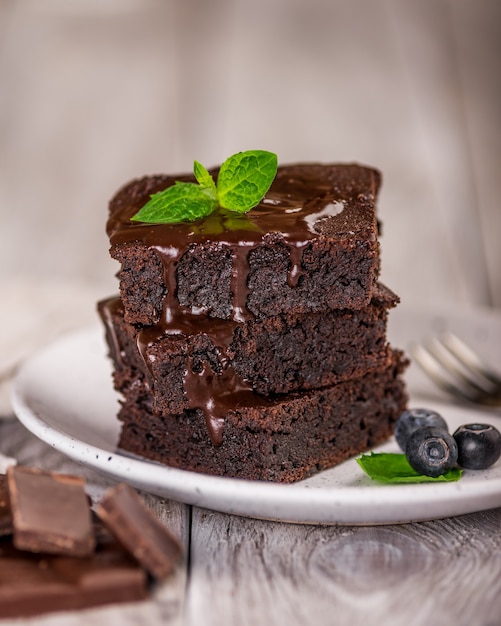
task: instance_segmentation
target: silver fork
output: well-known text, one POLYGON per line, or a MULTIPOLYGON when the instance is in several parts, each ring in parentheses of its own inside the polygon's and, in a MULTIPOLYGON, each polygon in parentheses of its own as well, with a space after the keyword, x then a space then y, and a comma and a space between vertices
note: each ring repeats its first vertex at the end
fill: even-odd
POLYGON ((422 344, 414 344, 409 348, 413 358, 435 383, 450 394, 478 405, 489 407, 501 407, 501 375, 494 371, 492 367, 483 361, 480 356, 454 334, 446 331, 422 344))

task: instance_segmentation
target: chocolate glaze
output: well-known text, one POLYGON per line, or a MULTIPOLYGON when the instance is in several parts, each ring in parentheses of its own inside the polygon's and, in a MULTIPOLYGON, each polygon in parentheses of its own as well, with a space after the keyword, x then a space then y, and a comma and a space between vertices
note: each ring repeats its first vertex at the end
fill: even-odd
POLYGON ((0 536, 7 535, 12 533, 12 515, 9 500, 7 486, 7 479, 5 474, 0 474, 0 536))
MULTIPOLYGON (((246 305, 248 292, 249 254, 258 247, 279 239, 289 250, 290 263, 287 280, 290 287, 297 286, 302 273, 301 264, 304 249, 314 240, 325 238, 356 239, 363 229, 365 239, 376 236, 367 233, 367 225, 375 221, 374 205, 380 180, 378 171, 354 165, 300 164, 280 167, 272 186, 259 205, 244 215, 220 209, 203 220, 172 225, 131 222, 130 218, 146 203, 151 195, 172 185, 176 181, 193 181, 194 177, 185 175, 170 177, 164 176, 146 177, 125 187, 111 202, 107 230, 112 245, 140 242, 155 251, 162 263, 166 288, 162 316, 157 325, 145 328, 139 333, 138 348, 147 366, 147 345, 163 334, 188 334, 194 330, 206 332, 220 349, 220 372, 214 372, 209 366, 197 373, 190 366, 184 374, 186 392, 190 408, 203 409, 211 439, 216 446, 222 443, 223 422, 221 416, 238 404, 261 405, 269 401, 260 397, 228 365, 226 354, 236 324, 253 317, 246 305), (205 312, 182 307, 177 297, 177 265, 190 246, 211 241, 230 249, 232 257, 231 291, 233 300, 231 320, 210 319, 205 312)), ((101 313, 107 332, 111 332, 104 307, 101 313)), ((111 337, 112 349, 118 358, 120 353, 116 340, 111 337)), ((217 177, 217 170, 212 170, 213 177, 217 177)))
MULTIPOLYGON (((214 445, 221 445, 222 441, 224 422, 221 416, 236 406, 262 406, 269 405, 271 401, 254 392, 249 384, 237 374, 227 357, 227 350, 233 337, 233 333, 238 324, 236 321, 215 319, 202 314, 198 315, 186 313, 168 324, 159 324, 155 326, 143 327, 139 332, 137 338, 137 348, 150 374, 148 384, 155 385, 153 370, 148 348, 164 334, 177 335, 189 335, 196 332, 208 334, 219 350, 219 369, 216 373, 207 363, 202 370, 197 370, 191 361, 184 373, 184 386, 189 408, 203 410, 210 438, 214 445)), ((121 299, 111 298, 98 303, 98 310, 105 327, 112 358, 118 368, 123 364, 122 349, 112 323, 113 312, 122 307, 121 299)))
MULTIPOLYGON (((375 223, 374 204, 380 181, 378 171, 353 165, 300 164, 280 167, 270 189, 258 206, 243 215, 231 211, 219 210, 202 220, 178 224, 148 224, 133 222, 129 219, 146 203, 151 195, 172 185, 177 181, 195 180, 190 176, 153 176, 134 181, 117 194, 111 203, 107 230, 112 246, 139 241, 156 252, 162 262, 167 293, 165 298, 163 316, 165 322, 169 323, 182 313, 176 294, 176 270, 178 262, 192 244, 213 242, 230 249, 233 258, 232 285, 233 304, 231 317, 239 322, 251 316, 246 306, 247 293, 248 257, 252 250, 269 242, 270 234, 275 234, 289 250, 290 262, 288 282, 291 287, 297 285, 301 272, 302 252, 312 241, 323 237, 355 240, 362 228, 366 239, 375 239, 375 226, 371 234, 367 234, 367 225, 375 223)), ((217 169, 212 174, 217 178, 217 169)))
POLYGON ((121 307, 121 303, 118 298, 115 300, 106 300, 98 302, 97 308, 105 329, 107 344, 110 351, 110 356, 118 368, 119 367, 123 367, 123 355, 120 343, 114 329, 112 321, 112 315, 116 307, 121 307))
POLYGON ((137 347, 150 373, 154 385, 154 376, 148 360, 147 348, 163 334, 178 334, 187 335, 197 332, 203 332, 210 336, 219 351, 219 361, 220 369, 216 373, 207 363, 201 371, 195 370, 191 361, 184 373, 184 388, 189 408, 203 410, 210 437, 215 446, 222 444, 224 420, 220 417, 237 404, 250 404, 257 406, 268 403, 252 390, 251 386, 238 376, 227 357, 227 350, 233 337, 233 333, 238 322, 231 320, 222 320, 211 318, 203 314, 186 313, 183 315, 178 315, 169 323, 161 323, 156 326, 145 327, 138 334, 137 347))

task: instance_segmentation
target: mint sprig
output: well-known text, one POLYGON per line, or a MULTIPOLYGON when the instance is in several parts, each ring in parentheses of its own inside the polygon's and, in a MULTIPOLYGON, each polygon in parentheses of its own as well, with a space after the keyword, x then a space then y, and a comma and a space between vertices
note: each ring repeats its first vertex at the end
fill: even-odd
POLYGON ((276 175, 278 163, 276 154, 265 151, 254 150, 238 153, 230 157, 222 164, 216 184, 208 170, 198 161, 194 161, 194 173, 197 183, 183 182, 178 181, 170 187, 151 196, 149 200, 130 220, 148 223, 170 224, 200 220, 210 215, 219 207, 242 214, 247 212, 258 204, 268 190, 276 175))
POLYGON ((369 454, 364 454, 356 459, 361 468, 374 480, 384 483, 391 484, 436 482, 451 482, 458 481, 462 475, 462 470, 459 468, 454 468, 442 475, 434 478, 417 473, 409 464, 405 454, 391 453, 376 453, 372 452, 369 454))
POLYGON ((257 205, 268 190, 276 174, 277 168, 277 156, 273 153, 262 151, 248 151, 232 156, 222 164, 218 177, 217 188, 219 203, 223 208, 244 213, 257 205))

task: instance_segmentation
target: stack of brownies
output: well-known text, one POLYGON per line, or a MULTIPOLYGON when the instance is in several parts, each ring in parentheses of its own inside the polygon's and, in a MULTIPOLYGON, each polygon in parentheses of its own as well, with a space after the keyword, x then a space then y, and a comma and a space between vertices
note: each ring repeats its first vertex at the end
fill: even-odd
POLYGON ((179 181, 194 180, 189 176, 151 176, 130 182, 112 199, 107 227, 113 258, 119 261, 120 296, 98 303, 114 368, 114 385, 123 398, 118 416, 122 423, 120 449, 178 468, 223 476, 286 482, 296 481, 330 467, 389 438, 407 400, 402 374, 407 362, 400 351, 388 346, 386 327, 388 313, 399 298, 378 281, 379 267, 378 223, 375 206, 381 176, 376 170, 354 164, 312 164, 283 165, 261 203, 244 216, 221 209, 201 221, 176 224, 146 224, 130 220, 152 195, 179 181))

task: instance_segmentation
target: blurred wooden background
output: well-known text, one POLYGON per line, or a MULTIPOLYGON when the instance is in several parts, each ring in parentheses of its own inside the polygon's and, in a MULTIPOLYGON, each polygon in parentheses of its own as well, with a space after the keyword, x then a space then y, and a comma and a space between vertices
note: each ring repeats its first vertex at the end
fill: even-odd
POLYGON ((236 151, 259 147, 277 152, 282 163, 301 160, 358 161, 379 167, 385 175, 379 210, 384 223, 383 278, 406 302, 426 307, 501 307, 501 213, 498 203, 501 193, 501 91, 499 61, 501 45, 501 2, 495 0, 107 0, 0 0, 0 282, 2 306, 15 311, 31 302, 30 290, 34 284, 39 291, 38 307, 55 307, 54 291, 68 288, 70 296, 60 307, 89 302, 88 315, 93 315, 93 298, 116 291, 115 265, 108 257, 104 225, 108 198, 128 179, 148 173, 190 171, 194 158, 212 166, 236 151))

